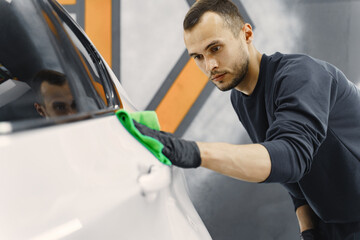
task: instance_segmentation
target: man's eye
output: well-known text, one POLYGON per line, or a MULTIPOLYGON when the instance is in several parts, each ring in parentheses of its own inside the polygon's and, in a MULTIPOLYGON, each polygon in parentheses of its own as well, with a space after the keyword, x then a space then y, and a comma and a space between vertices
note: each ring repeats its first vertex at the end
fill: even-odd
POLYGON ((199 60, 203 57, 200 55, 195 55, 194 58, 195 60, 199 60))
POLYGON ((220 50, 220 46, 216 46, 212 48, 211 49, 212 52, 218 52, 216 51, 220 50))
POLYGON ((53 109, 56 111, 61 111, 59 112, 64 111, 66 110, 66 104, 64 103, 60 103, 58 102, 53 104, 53 109))

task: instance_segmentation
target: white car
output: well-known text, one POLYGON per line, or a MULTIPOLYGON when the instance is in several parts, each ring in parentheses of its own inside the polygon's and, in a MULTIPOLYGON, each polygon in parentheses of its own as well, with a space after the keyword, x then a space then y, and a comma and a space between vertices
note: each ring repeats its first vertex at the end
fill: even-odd
POLYGON ((0 190, 0 239, 10 240, 15 239, 146 239, 167 240, 212 239, 191 202, 187 192, 185 179, 181 169, 162 164, 122 126, 114 114, 117 109, 123 108, 129 111, 135 110, 116 77, 81 29, 58 3, 52 0, 0 0, 0 190))

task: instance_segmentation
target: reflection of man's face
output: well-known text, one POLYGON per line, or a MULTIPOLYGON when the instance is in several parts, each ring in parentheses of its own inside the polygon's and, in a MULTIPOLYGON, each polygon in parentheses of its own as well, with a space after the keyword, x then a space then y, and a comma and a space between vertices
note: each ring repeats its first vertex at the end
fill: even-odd
POLYGON ((68 83, 66 81, 62 86, 52 84, 48 82, 44 81, 40 87, 40 92, 43 100, 43 104, 35 104, 36 109, 41 116, 48 117, 55 117, 69 115, 73 114, 77 112, 75 102, 73 96, 69 87, 68 83))

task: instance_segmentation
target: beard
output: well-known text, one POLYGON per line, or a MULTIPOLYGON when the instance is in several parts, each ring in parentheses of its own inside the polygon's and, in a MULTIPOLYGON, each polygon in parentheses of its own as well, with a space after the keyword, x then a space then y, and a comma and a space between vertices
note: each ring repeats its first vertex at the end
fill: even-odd
MULTIPOLYGON (((246 57, 242 64, 238 65, 236 65, 233 67, 234 71, 233 74, 235 77, 229 82, 220 81, 219 84, 214 83, 214 84, 219 90, 223 91, 227 91, 232 89, 239 85, 244 79, 248 71, 249 62, 249 58, 247 55, 246 57)), ((230 72, 222 72, 227 74, 230 72)))

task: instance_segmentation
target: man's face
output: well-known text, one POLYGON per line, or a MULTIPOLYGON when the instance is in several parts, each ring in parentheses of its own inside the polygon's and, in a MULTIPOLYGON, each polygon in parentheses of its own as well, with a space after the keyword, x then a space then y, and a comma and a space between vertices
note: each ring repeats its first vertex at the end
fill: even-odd
POLYGON ((47 117, 55 117, 69 115, 73 114, 77 112, 76 107, 73 96, 70 90, 69 86, 67 82, 60 86, 48 83, 46 81, 41 84, 40 91, 43 100, 43 104, 35 106, 40 115, 47 117))
POLYGON ((239 85, 246 75, 248 71, 249 57, 249 53, 243 36, 244 32, 239 29, 239 33, 237 37, 235 37, 232 31, 226 24, 223 18, 218 14, 211 12, 206 12, 192 29, 184 31, 184 41, 190 56, 194 58, 196 63, 198 66, 220 90, 225 91, 229 90, 239 85))

